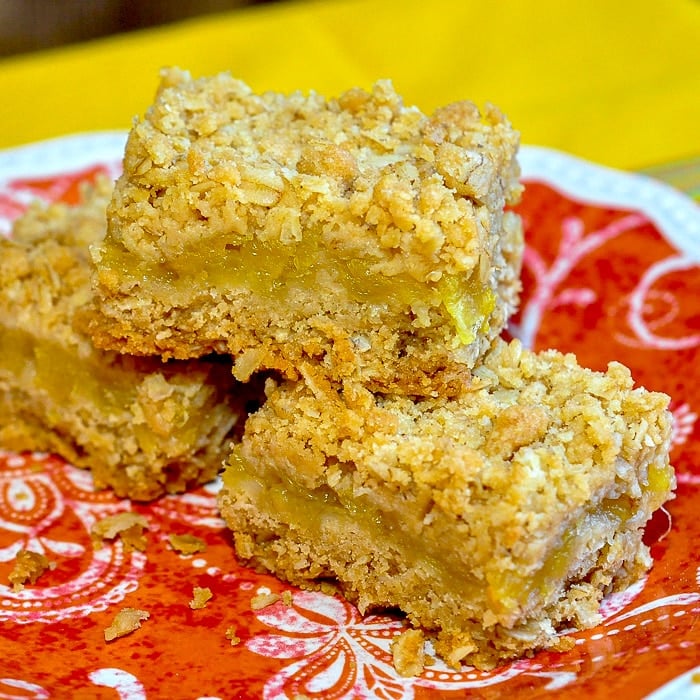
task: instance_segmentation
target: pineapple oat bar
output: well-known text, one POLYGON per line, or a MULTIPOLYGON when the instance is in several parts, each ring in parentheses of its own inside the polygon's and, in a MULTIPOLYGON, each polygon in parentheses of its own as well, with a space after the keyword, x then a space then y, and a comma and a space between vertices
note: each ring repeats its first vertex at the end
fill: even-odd
POLYGON ((378 82, 369 93, 355 88, 329 101, 317 94, 257 94, 227 74, 194 80, 185 71, 165 70, 155 101, 129 135, 122 174, 110 206, 108 235, 95 252, 98 309, 90 330, 98 346, 135 354, 190 358, 213 352, 233 355, 236 376, 243 381, 258 369, 277 369, 290 378, 315 374, 335 380, 357 379, 373 390, 422 395, 460 392, 469 370, 503 327, 518 301, 523 232, 517 215, 503 208, 519 199, 518 137, 503 116, 490 105, 481 114, 471 102, 452 103, 429 116, 405 106, 388 81, 378 82))
POLYGON ((676 480, 669 464, 670 416, 667 396, 634 387, 628 369, 613 362, 604 374, 579 367, 574 356, 551 351, 538 354, 523 349, 518 341, 499 341, 474 372, 469 391, 455 399, 375 395, 360 386, 347 384, 341 394, 331 386, 301 382, 269 383, 267 403, 248 419, 242 442, 234 447, 223 477, 220 505, 241 559, 297 585, 316 586, 335 579, 339 590, 363 610, 399 607, 413 625, 435 639, 435 650, 451 664, 468 663, 485 668, 543 647, 565 648, 567 639, 557 638, 557 630, 573 625, 582 628, 596 624, 601 596, 636 580, 652 563, 642 539, 643 528, 653 512, 669 498, 676 480))
POLYGON ((54 451, 78 466, 91 468, 97 488, 111 486, 119 496, 148 499, 214 478, 228 449, 232 428, 245 409, 227 361, 174 361, 167 363, 155 358, 133 358, 94 349, 88 336, 80 330, 80 315, 91 299, 91 266, 87 247, 104 236, 106 207, 113 189, 105 180, 86 193, 80 205, 35 206, 16 222, 10 239, 0 239, 0 445, 7 449, 54 451))

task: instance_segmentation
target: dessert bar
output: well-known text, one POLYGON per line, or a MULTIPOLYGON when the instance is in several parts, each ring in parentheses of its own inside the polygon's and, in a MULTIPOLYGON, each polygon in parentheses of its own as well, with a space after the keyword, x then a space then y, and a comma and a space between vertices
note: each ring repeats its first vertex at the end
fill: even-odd
POLYGON ((523 241, 520 219, 506 207, 519 199, 518 136, 497 108, 488 105, 481 113, 470 101, 450 104, 429 115, 405 104, 388 81, 378 82, 370 91, 354 88, 331 100, 316 94, 257 93, 226 73, 196 80, 180 70, 165 70, 155 101, 128 136, 123 170, 110 205, 108 235, 95 252, 97 310, 90 329, 97 346, 129 353, 186 359, 214 352, 233 356, 237 378, 244 380, 259 369, 275 369, 292 379, 312 375, 337 381, 358 380, 373 390, 416 395, 459 394, 471 369, 517 306, 523 241))
POLYGON ((82 330, 81 316, 91 301, 91 268, 88 246, 103 237, 106 225, 105 211, 113 185, 102 181, 84 193, 84 201, 74 206, 55 204, 47 207, 36 205, 15 222, 10 239, 0 239, 0 445, 6 449, 56 452, 75 465, 91 468, 96 487, 112 487, 119 496, 148 499, 212 479, 220 467, 238 419, 245 414, 246 392, 234 381, 228 359, 161 362, 160 358, 134 358, 96 349, 82 330))
POLYGON ((562 648, 561 628, 592 626, 600 620, 598 609, 603 595, 635 581, 652 563, 641 535, 649 518, 670 496, 676 480, 668 461, 671 424, 667 395, 634 388, 628 369, 613 362, 604 374, 579 367, 574 356, 548 351, 537 354, 500 339, 473 373, 468 392, 454 399, 373 394, 359 385, 346 384, 342 392, 329 383, 268 382, 266 403, 247 420, 242 441, 234 446, 224 474, 219 507, 234 536, 239 558, 299 586, 334 586, 364 611, 399 607, 413 625, 434 639, 435 650, 453 666, 465 661, 484 669, 542 648, 562 648))

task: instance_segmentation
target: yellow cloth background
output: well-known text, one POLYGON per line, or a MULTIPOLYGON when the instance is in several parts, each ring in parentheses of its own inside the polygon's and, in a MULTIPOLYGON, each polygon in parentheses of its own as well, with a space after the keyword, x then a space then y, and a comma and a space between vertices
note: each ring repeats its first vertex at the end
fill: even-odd
POLYGON ((611 166, 634 169, 666 161, 700 155, 700 2, 696 0, 592 0, 574 3, 549 0, 539 2, 455 0, 331 0, 326 2, 290 0, 281 4, 267 5, 52 51, 0 61, 0 148, 74 132, 128 128, 134 116, 143 112, 152 100, 160 66, 176 64, 198 76, 228 69, 256 89, 313 89, 331 96, 355 84, 367 87, 377 78, 390 77, 406 101, 428 111, 441 104, 463 98, 497 103, 521 132, 524 143, 554 147, 611 166))

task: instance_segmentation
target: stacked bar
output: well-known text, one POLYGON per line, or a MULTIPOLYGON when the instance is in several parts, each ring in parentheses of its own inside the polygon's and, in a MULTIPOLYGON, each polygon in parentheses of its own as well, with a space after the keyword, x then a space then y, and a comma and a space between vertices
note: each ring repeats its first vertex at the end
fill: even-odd
POLYGON ((176 70, 165 72, 156 100, 128 137, 124 168, 109 209, 108 234, 96 251, 98 311, 91 332, 98 346, 135 354, 190 358, 213 352, 232 355, 237 378, 245 380, 258 370, 278 370, 290 379, 319 374, 337 382, 356 381, 374 390, 413 395, 458 394, 470 370, 503 327, 517 303, 523 241, 519 218, 503 209, 518 198, 517 135, 495 107, 482 114, 468 101, 446 106, 429 117, 403 104, 388 82, 378 82, 370 93, 354 88, 332 101, 317 95, 254 94, 246 85, 224 74, 196 81, 176 70))
POLYGON ((430 117, 404 105, 389 83, 379 82, 369 93, 355 88, 331 101, 317 95, 256 94, 226 74, 194 81, 186 72, 167 71, 153 105, 129 135, 123 173, 110 206, 108 235, 95 254, 97 309, 91 327, 96 344, 113 350, 187 358, 214 351, 232 356, 236 377, 245 380, 261 371, 272 372, 264 405, 247 420, 241 443, 234 446, 225 471, 220 506, 241 559, 299 585, 336 588, 364 610, 400 607, 413 625, 431 635, 444 659, 487 667, 542 647, 558 646, 558 628, 594 624, 601 596, 639 576, 651 562, 641 539, 644 523, 669 496, 674 478, 668 463, 670 424, 666 396, 632 388, 629 372, 617 364, 599 375, 556 353, 534 354, 497 339, 517 304, 523 243, 520 220, 506 208, 519 197, 516 133, 497 110, 462 102, 440 108, 430 117))

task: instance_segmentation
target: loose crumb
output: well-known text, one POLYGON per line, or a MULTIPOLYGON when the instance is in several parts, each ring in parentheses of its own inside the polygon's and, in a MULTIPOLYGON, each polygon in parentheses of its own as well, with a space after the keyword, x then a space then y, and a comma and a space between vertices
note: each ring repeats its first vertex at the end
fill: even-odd
POLYGON ((408 629, 393 639, 390 646, 393 657, 393 663, 396 670, 402 677, 410 677, 419 675, 423 670, 425 664, 424 637, 423 632, 418 629, 408 629))
POLYGON ((225 635, 230 642, 231 646, 235 646, 241 643, 241 638, 237 636, 237 630, 233 625, 227 628, 225 635))
POLYGON ((570 651, 576 646, 575 639, 569 635, 559 637, 557 642, 546 648, 559 652, 565 652, 570 651))
POLYGON ((193 587, 193 598, 189 603, 189 607, 194 610, 202 609, 206 606, 208 602, 213 596, 211 589, 207 587, 193 587))
POLYGON ((113 540, 118 536, 127 550, 145 551, 147 542, 143 531, 149 527, 148 520, 142 515, 131 512, 122 512, 104 518, 94 524, 91 529, 91 535, 94 546, 99 547, 104 540, 113 540))
POLYGON ((251 600, 251 610, 256 611, 272 605, 282 598, 280 595, 275 593, 265 593, 254 596, 251 600))
POLYGON ((45 571, 54 569, 57 565, 42 554, 28 550, 22 549, 17 554, 15 559, 14 566, 8 577, 9 581, 13 586, 13 590, 17 591, 22 590, 27 582, 35 584, 38 579, 45 571))
MULTIPOLYGON (((464 661, 469 655, 478 652, 478 647, 471 635, 467 632, 454 632, 450 633, 444 633, 433 642, 434 647, 437 654, 449 667, 455 670, 461 670, 464 661)), ((495 666, 495 662, 487 657, 483 658, 479 657, 478 663, 481 670, 489 670, 495 666)))
POLYGON ((186 555, 198 553, 206 551, 207 547, 206 543, 202 539, 190 534, 176 535, 178 534, 169 534, 168 540, 173 550, 186 555))
POLYGON ((111 641, 117 638, 125 636, 139 629, 142 621, 149 619, 150 615, 148 611, 128 607, 120 610, 116 615, 111 625, 104 629, 104 637, 107 642, 111 641))
POLYGON ((291 591, 287 590, 286 590, 284 591, 283 591, 281 596, 282 600, 283 603, 288 607, 292 606, 293 604, 293 597, 291 591))

